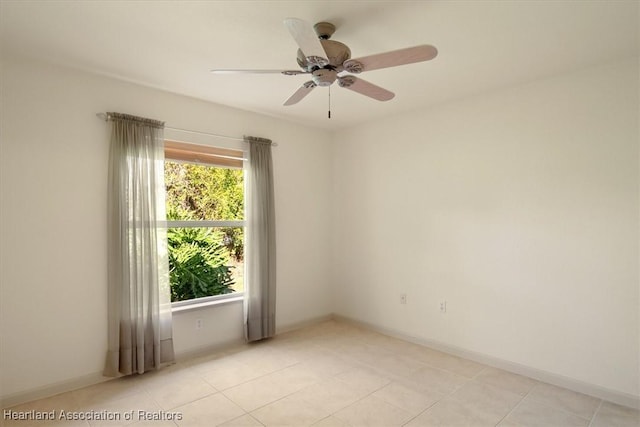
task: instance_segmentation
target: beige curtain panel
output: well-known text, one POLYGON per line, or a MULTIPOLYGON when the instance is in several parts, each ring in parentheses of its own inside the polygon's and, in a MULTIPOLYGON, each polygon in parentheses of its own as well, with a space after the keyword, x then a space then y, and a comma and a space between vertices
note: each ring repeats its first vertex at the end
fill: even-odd
POLYGON ((245 137, 245 141, 250 145, 247 184, 248 195, 247 236, 247 281, 244 304, 245 312, 245 335, 247 341, 255 341, 275 336, 276 294, 276 255, 275 232, 275 216, 273 170, 271 151, 272 142, 267 139, 252 137, 245 137))
POLYGON ((163 362, 171 362, 174 358, 171 325, 171 315, 165 207, 163 135, 164 123, 148 119, 117 113, 107 113, 112 126, 109 166, 108 233, 108 352, 104 374, 108 376, 127 375, 159 368, 163 362))

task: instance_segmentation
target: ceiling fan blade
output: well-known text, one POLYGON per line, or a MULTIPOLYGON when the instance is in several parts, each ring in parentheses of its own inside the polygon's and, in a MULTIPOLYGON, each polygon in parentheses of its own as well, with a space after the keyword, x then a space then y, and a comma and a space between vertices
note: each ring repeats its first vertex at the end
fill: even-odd
POLYGON ((284 106, 289 106, 297 103, 310 93, 317 85, 312 81, 308 81, 301 86, 290 98, 285 101, 284 106))
POLYGON ((338 78, 338 82, 339 86, 356 92, 374 99, 381 101, 387 101, 393 98, 395 94, 385 89, 359 78, 355 76, 346 75, 338 78))
POLYGON ((280 74, 289 75, 308 74, 308 72, 297 70, 268 70, 264 69, 260 70, 240 69, 213 69, 209 71, 214 74, 280 74))
POLYGON ((366 71, 397 66, 430 60, 436 57, 438 53, 437 49, 433 46, 429 45, 422 45, 373 55, 360 58, 346 60, 343 65, 346 71, 356 74, 361 72, 366 71))
POLYGON ((314 31, 312 26, 305 21, 297 18, 288 18, 283 21, 285 25, 305 56, 308 62, 323 67, 329 63, 327 56, 318 37, 314 31))

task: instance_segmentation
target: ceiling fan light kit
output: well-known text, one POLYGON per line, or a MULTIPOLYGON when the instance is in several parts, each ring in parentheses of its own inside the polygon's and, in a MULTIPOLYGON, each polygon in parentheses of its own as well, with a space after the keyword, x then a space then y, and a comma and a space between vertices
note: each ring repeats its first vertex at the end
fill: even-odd
POLYGON ((337 78, 337 73, 335 70, 323 68, 313 70, 312 75, 312 80, 315 85, 323 87, 330 86, 337 78))
POLYGON ((355 76, 341 73, 359 74, 367 71, 432 60, 439 53, 433 45, 421 45, 373 55, 355 59, 351 59, 351 52, 348 46, 335 40, 330 40, 337 27, 327 22, 320 22, 312 26, 299 18, 286 18, 284 23, 299 47, 297 54, 297 62, 302 70, 252 70, 222 69, 210 70, 216 74, 253 73, 275 73, 287 75, 311 74, 311 80, 306 82, 290 97, 285 101, 284 106, 294 105, 299 102, 305 97, 316 87, 329 87, 337 80, 339 86, 379 101, 387 101, 395 97, 394 93, 355 76))

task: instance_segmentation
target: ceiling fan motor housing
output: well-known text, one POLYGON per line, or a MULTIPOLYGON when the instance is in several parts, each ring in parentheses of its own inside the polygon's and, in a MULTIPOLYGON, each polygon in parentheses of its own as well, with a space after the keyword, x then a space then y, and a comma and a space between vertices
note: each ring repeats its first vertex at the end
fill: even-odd
MULTIPOLYGON (((320 40, 327 57, 329 64, 323 66, 336 69, 340 68, 340 72, 343 63, 351 57, 351 51, 347 46, 340 42, 332 40, 320 40)), ((309 60, 299 48, 297 54, 297 61, 300 67, 306 71, 311 71, 318 66, 317 62, 309 60)))

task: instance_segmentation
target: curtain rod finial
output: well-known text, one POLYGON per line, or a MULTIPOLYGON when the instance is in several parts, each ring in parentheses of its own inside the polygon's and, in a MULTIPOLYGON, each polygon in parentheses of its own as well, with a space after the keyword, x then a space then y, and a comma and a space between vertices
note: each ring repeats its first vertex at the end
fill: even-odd
POLYGON ((108 115, 105 113, 97 113, 96 116, 102 120, 107 121, 108 119, 108 115))

